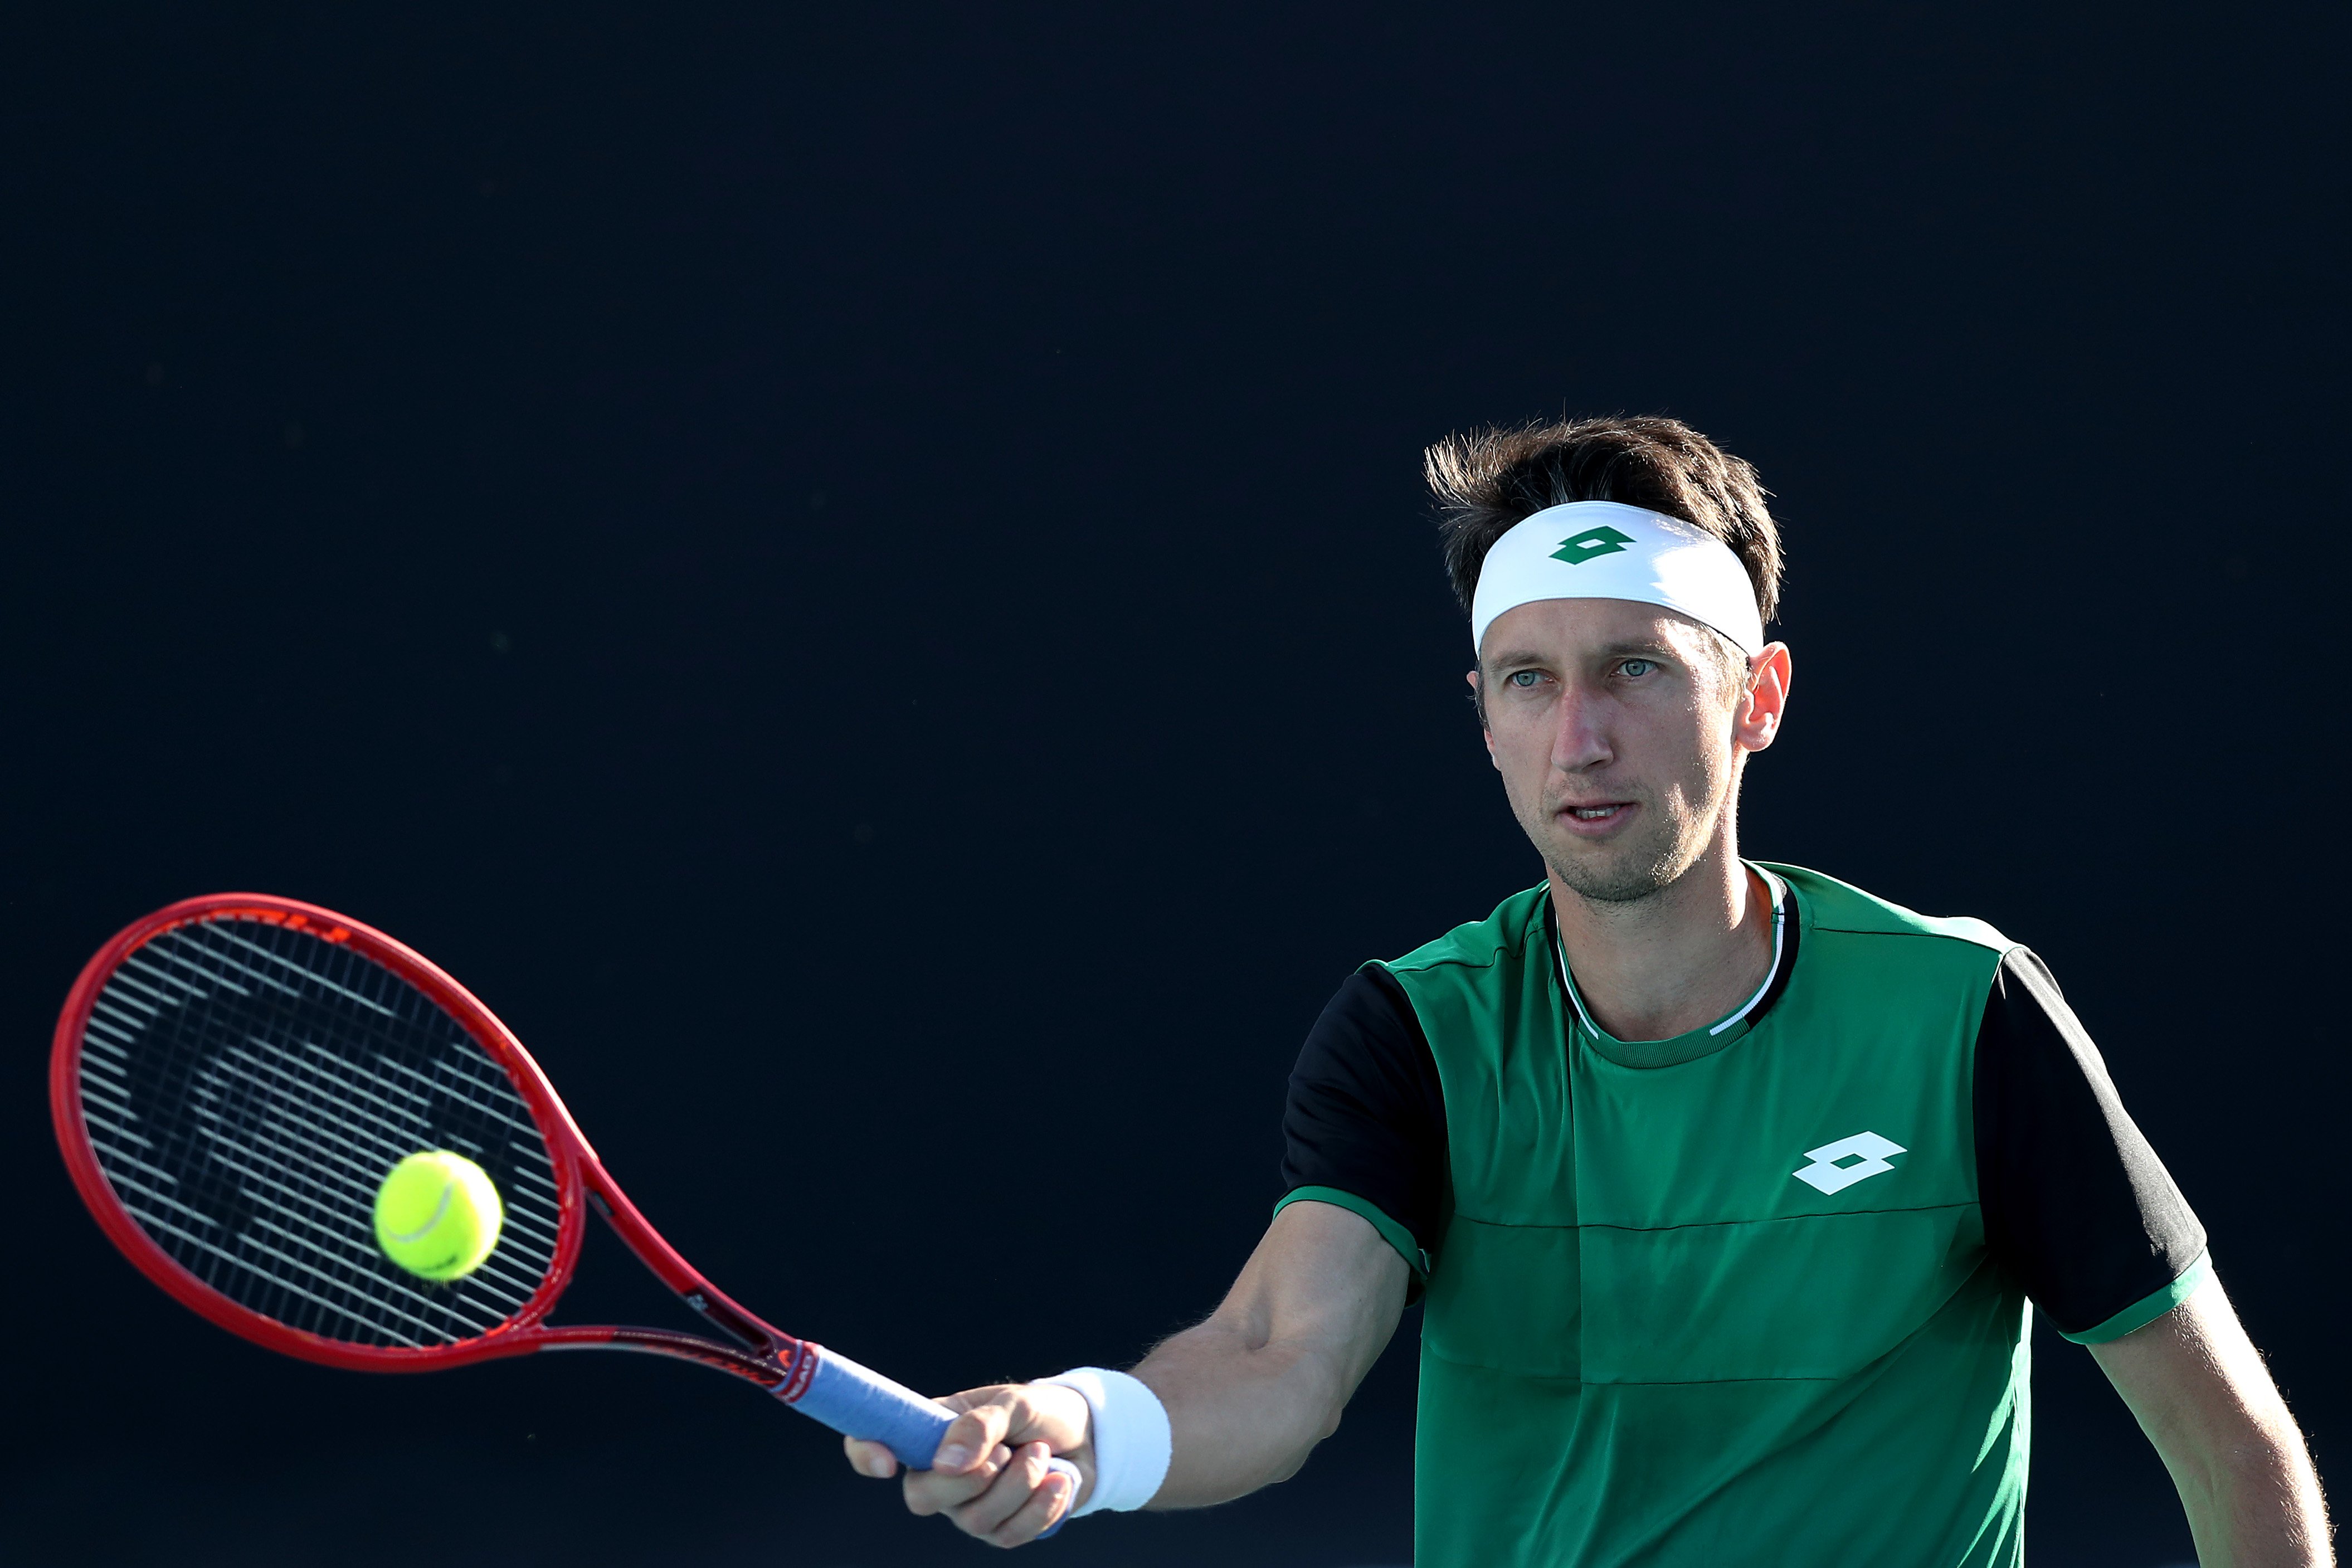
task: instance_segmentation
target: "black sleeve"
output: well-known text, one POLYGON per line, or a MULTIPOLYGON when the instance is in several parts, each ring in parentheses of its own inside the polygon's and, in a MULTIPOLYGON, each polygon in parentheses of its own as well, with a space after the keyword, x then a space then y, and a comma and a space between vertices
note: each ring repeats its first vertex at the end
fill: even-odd
POLYGON ((1989 1248, 2063 1333, 2082 1336, 2171 1285, 2197 1262, 2206 1248, 2206 1234, 2147 1141, 2123 1108, 2101 1057, 2038 956, 2020 948, 2006 955, 1994 979, 1979 1030, 1973 1088, 1979 1193, 1989 1248))
POLYGON ((1305 1186, 1332 1187, 1366 1200, 1409 1231, 1421 1249, 1434 1251, 1441 1239, 1450 1199, 1443 1093, 1433 1054, 1410 1001, 1389 972, 1375 966, 1358 972, 1341 985, 1307 1036, 1289 1084, 1284 1121, 1285 1148, 1282 1173, 1286 1193, 1305 1186))

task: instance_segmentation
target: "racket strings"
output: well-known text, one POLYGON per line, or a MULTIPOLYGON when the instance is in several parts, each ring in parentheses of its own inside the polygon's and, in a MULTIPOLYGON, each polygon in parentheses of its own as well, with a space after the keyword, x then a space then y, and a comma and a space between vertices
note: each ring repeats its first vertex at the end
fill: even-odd
POLYGON ((429 997, 365 956, 299 930, 244 918, 218 917, 170 929, 127 956, 95 998, 84 1036, 79 1075, 85 1123, 100 1167, 130 1216, 174 1260, 229 1300, 287 1325, 342 1342, 378 1346, 437 1346, 486 1332, 519 1311, 554 1264, 562 1202, 546 1145, 520 1094, 478 1043, 429 997), (436 1285, 394 1267, 373 1244, 373 1206, 376 1185, 401 1157, 425 1148, 455 1148, 488 1171, 506 1211, 499 1246, 479 1270, 459 1282, 436 1285))

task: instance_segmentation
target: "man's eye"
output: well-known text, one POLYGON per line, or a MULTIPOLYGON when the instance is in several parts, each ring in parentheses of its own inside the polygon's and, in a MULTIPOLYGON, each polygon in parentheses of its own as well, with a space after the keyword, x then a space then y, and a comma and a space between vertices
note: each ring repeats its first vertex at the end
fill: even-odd
POLYGON ((1624 660, 1620 667, 1622 673, 1633 678, 1638 678, 1647 675, 1657 668, 1654 661, 1639 658, 1624 660))
POLYGON ((1524 689, 1530 688, 1538 683, 1541 678, 1539 673, 1532 670, 1518 670, 1511 673, 1507 679, 1508 684, 1524 689))

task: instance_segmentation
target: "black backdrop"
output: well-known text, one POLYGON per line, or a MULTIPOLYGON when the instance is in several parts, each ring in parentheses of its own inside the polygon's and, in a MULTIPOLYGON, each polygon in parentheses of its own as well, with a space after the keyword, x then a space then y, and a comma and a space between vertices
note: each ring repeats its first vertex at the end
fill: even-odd
MULTIPOLYGON (((1419 446, 1455 426, 1569 411, 1671 411, 1759 463, 1785 518, 1798 677, 1788 739, 1751 773, 1745 842, 1932 911, 1981 914, 2048 956, 2213 1237, 2226 1280, 2329 1461, 2352 1407, 2339 1337, 2343 690, 2344 12, 2028 5, 1451 10, 1398 6, 626 7, 584 3, 392 17, 354 7, 52 6, 16 12, 5 37, 5 823, 0 1118, 11 1210, 0 1549, 26 1563, 958 1563, 982 1552, 844 1472, 828 1436, 722 1380, 632 1358, 547 1358, 425 1380, 371 1379, 273 1361, 173 1308, 105 1247, 57 1165, 40 1089, 50 1019, 80 958, 119 923, 175 896, 237 886, 317 899, 401 934, 469 982, 535 1048, 624 1183, 685 1252, 759 1310, 931 1389, 1127 1357, 1213 1302, 1276 1197, 1276 1111, 1297 1037, 1352 963, 1413 945, 1535 878, 1460 701, 1465 652, 1416 490, 1419 446)), ((1064 1563, 1396 1564, 1408 1555, 1412 1321, 1341 1430, 1293 1484, 1210 1514, 1087 1522, 1040 1552, 1064 1563)), ((2162 1472, 2083 1353, 2043 1335, 2032 1526, 2040 1563, 2144 1568, 2189 1555, 2162 1472)), ((591 1254, 572 1316, 672 1312, 612 1247, 591 1254)))

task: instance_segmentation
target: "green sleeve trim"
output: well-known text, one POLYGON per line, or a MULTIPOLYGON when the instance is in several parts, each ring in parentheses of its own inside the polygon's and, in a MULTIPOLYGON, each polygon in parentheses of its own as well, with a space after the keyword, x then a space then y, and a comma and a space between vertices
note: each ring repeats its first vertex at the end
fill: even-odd
POLYGON ((1349 1211, 1368 1221, 1407 1263, 1412 1273, 1415 1288, 1425 1285, 1432 1268, 1426 1253, 1418 1246, 1411 1231, 1371 1203, 1353 1194, 1326 1186, 1307 1185, 1293 1189, 1276 1205, 1275 1215, 1295 1202, 1310 1201, 1331 1205, 1349 1211))
POLYGON ((2084 1331, 2063 1332, 2063 1337, 2074 1342, 2088 1345, 2105 1344, 2145 1326, 2182 1304, 2211 1274, 2210 1253, 2200 1253, 2197 1259, 2172 1282, 2084 1331))

